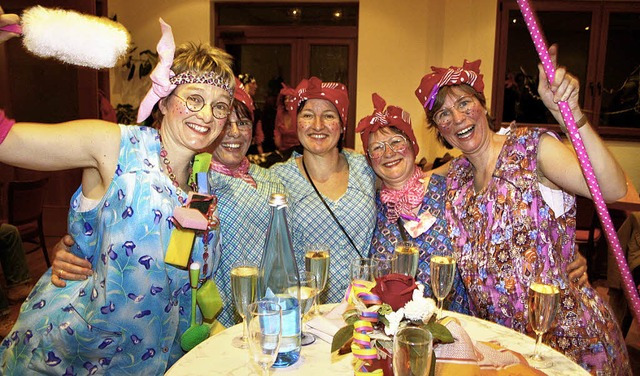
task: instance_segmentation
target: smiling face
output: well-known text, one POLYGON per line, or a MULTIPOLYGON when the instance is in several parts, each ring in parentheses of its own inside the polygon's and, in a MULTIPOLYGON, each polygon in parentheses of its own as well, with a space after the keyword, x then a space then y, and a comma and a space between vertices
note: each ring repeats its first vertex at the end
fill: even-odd
POLYGON ((472 154, 476 152, 484 146, 489 138, 491 133, 487 116, 487 112, 485 108, 474 95, 462 90, 458 87, 453 87, 448 92, 442 105, 438 108, 434 110, 433 121, 436 123, 439 134, 452 146, 459 149, 465 154, 472 154))
POLYGON ((335 106, 327 100, 321 99, 310 99, 305 102, 303 107, 299 112, 297 116, 297 129, 298 137, 305 150, 315 154, 324 154, 337 149, 337 145, 341 137, 342 130, 342 126, 339 114, 335 106))
POLYGON ((159 102, 159 108, 163 115, 162 123, 163 133, 163 142, 181 145, 195 152, 205 149, 214 142, 222 130, 227 118, 219 119, 213 116, 213 106, 230 106, 231 100, 229 93, 218 87, 207 84, 184 84, 177 87, 173 93, 159 102), (189 109, 185 100, 193 95, 199 95, 204 99, 205 105, 200 111, 194 112, 189 109))
POLYGON ((375 148, 384 147, 384 152, 380 158, 369 158, 371 166, 375 172, 384 182, 388 186, 395 189, 400 189, 413 174, 415 167, 415 154, 412 146, 406 135, 394 128, 388 127, 383 127, 374 132, 369 135, 369 151, 375 148), (393 145, 396 150, 402 149, 396 145, 402 144, 397 138, 399 135, 404 137, 407 147, 402 151, 393 151, 389 144, 393 145))
POLYGON ((233 109, 230 115, 226 125, 223 131, 214 144, 214 149, 212 155, 213 159, 223 164, 232 170, 236 169, 240 164, 244 158, 251 144, 252 134, 252 123, 248 116, 241 114, 234 105, 233 109))

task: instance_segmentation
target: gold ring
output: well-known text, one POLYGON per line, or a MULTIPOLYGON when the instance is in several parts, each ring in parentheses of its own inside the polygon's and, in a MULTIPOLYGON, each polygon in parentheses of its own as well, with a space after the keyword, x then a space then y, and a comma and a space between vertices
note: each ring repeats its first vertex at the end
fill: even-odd
POLYGON ((63 270, 59 270, 58 274, 59 278, 63 279, 62 278, 63 270))

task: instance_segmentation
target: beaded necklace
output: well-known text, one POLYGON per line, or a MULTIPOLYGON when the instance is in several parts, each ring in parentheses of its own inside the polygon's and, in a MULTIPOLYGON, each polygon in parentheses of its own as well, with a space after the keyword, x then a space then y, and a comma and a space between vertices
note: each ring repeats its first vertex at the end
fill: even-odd
MULTIPOLYGON (((171 163, 168 157, 168 153, 165 148, 161 136, 158 132, 160 143, 160 154, 163 163, 166 167, 167 172, 169 177, 173 184, 176 188, 176 193, 179 201, 181 205, 184 205, 186 201, 187 193, 182 190, 174 172, 170 164, 171 163)), ((193 160, 190 163, 190 170, 189 175, 191 175, 193 160)))

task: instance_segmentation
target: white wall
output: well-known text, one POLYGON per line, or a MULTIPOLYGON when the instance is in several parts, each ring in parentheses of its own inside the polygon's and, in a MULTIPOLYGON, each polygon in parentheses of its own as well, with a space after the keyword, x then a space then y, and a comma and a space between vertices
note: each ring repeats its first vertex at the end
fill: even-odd
MULTIPOLYGON (((357 90, 356 117, 360 119, 372 112, 371 94, 376 91, 391 104, 399 105, 411 114, 416 135, 421 146, 420 155, 430 162, 447 151, 437 143, 432 132, 426 129, 424 112, 413 93, 423 75, 429 72, 432 65, 439 66, 460 65, 465 58, 471 60, 482 59, 481 71, 484 75, 487 103, 491 102, 493 74, 497 0, 362 0, 360 4, 357 87, 349 90, 357 90)), ((214 1, 206 0, 109 0, 109 15, 118 14, 118 20, 128 28, 139 50, 154 49, 161 32, 157 20, 161 15, 173 27, 176 43, 192 40, 208 41, 213 32, 212 11, 214 1)), ((638 155, 640 142, 608 141, 608 145, 621 164, 636 187, 640 187, 640 159, 638 155)), ((126 70, 114 69, 112 73, 112 103, 136 103, 146 90, 146 82, 126 82, 126 70)), ((361 150, 361 142, 357 136, 356 147, 361 150)), ((252 0, 256 2, 272 2, 269 0, 252 0)), ((229 2, 240 2, 243 0, 225 0, 229 2)))

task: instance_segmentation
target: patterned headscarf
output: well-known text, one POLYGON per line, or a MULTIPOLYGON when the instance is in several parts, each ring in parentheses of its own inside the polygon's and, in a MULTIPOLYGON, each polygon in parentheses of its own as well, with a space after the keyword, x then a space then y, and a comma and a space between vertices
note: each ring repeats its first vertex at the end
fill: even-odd
POLYGON ((372 93, 372 98, 374 109, 372 114, 361 119, 357 125, 356 132, 360 132, 364 150, 368 151, 369 139, 370 134, 375 132, 381 128, 386 127, 394 127, 406 134, 412 143, 416 155, 418 154, 419 148, 417 141, 412 129, 411 119, 409 114, 401 108, 396 106, 389 106, 385 109, 386 103, 384 99, 376 93, 372 93))
POLYGON ((296 119, 296 113, 300 104, 305 101, 311 99, 322 99, 327 100, 335 106, 341 119, 343 128, 343 133, 346 129, 349 102, 347 89, 344 84, 336 82, 322 82, 318 77, 310 77, 312 78, 302 80, 295 89, 283 84, 283 88, 279 93, 285 96, 284 106, 289 113, 292 119, 296 119))
POLYGON ((236 85, 233 97, 235 101, 238 101, 242 103, 248 108, 250 116, 252 121, 254 120, 254 114, 255 108, 254 103, 252 99, 248 93, 244 90, 244 86, 238 78, 236 78, 236 85))
POLYGON ((176 46, 174 40, 171 26, 166 23, 161 17, 159 21, 161 25, 162 36, 157 45, 157 50, 159 58, 158 63, 150 75, 152 82, 152 86, 145 96, 140 104, 138 112, 137 121, 139 123, 143 122, 152 112, 154 106, 159 100, 168 96, 178 85, 190 83, 204 83, 219 87, 228 92, 232 97, 234 93, 234 88, 219 75, 215 72, 197 73, 188 71, 177 75, 171 69, 173 63, 176 46))
POLYGON ((475 89, 477 92, 482 93, 484 88, 483 76, 480 72, 479 67, 482 60, 477 60, 473 62, 469 62, 465 59, 462 67, 458 67, 450 66, 449 68, 431 67, 433 72, 424 76, 415 92, 416 96, 425 109, 432 110, 436 97, 440 88, 444 86, 467 84, 475 89))

